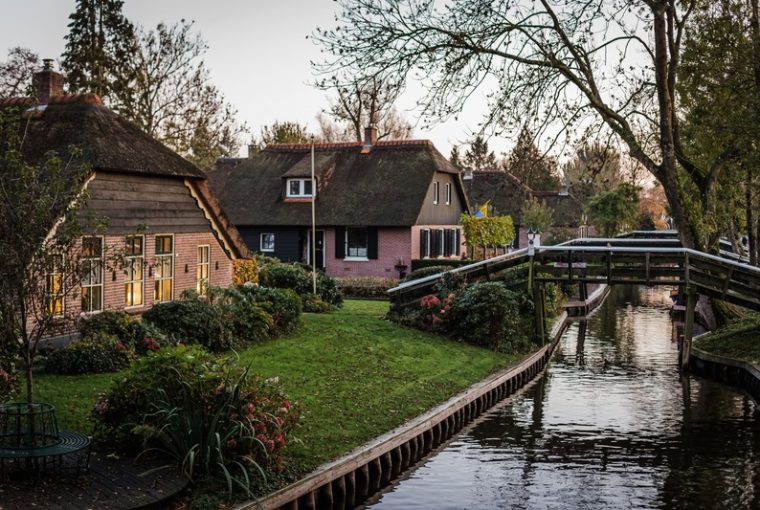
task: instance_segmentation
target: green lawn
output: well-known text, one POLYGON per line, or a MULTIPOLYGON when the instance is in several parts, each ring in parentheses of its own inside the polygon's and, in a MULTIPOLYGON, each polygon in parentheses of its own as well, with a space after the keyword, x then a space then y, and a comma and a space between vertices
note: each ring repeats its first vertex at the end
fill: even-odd
POLYGON ((698 349, 721 356, 743 361, 747 361, 756 365, 760 365, 760 318, 754 314, 743 319, 737 320, 697 340, 694 345, 698 349))
MULTIPOLYGON (((288 455, 297 469, 310 469, 343 453, 385 432, 422 413, 500 368, 513 364, 518 357, 495 353, 403 327, 381 319, 387 309, 387 302, 349 300, 339 312, 328 314, 304 314, 302 326, 293 334, 251 347, 240 353, 241 364, 252 366, 252 372, 268 377, 278 376, 292 399, 301 403, 302 419, 296 435, 300 441, 289 448, 288 455)), ((36 377, 36 399, 55 404, 60 427, 87 431, 92 428, 87 419, 98 393, 106 390, 111 382, 119 379, 119 374, 80 376, 57 376, 41 374, 36 377)))

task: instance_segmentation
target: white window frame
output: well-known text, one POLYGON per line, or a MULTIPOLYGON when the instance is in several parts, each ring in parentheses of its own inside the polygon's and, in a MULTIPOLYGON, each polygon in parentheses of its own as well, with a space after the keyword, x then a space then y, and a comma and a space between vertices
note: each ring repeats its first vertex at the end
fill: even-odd
POLYGON ((154 239, 154 252, 155 256, 154 273, 154 303, 168 302, 173 300, 174 290, 174 278, 175 270, 174 266, 175 250, 175 238, 174 234, 157 234, 154 239), (171 252, 167 253, 157 253, 158 239, 167 237, 171 239, 171 252), (159 295, 159 285, 166 280, 171 282, 168 299, 161 293, 162 299, 158 299, 159 295), (161 276, 158 277, 159 269, 164 267, 163 262, 168 259, 169 261, 169 266, 171 269, 171 273, 169 277, 165 276, 163 271, 161 271, 161 276))
POLYGON ((452 192, 452 187, 451 183, 446 183, 445 190, 445 196, 446 202, 445 201, 446 206, 451 204, 452 192))
POLYGON ((197 245, 196 286, 196 291, 199 296, 204 296, 208 295, 208 291, 210 284, 210 266, 211 250, 209 244, 197 245))
POLYGON ((81 308, 83 313, 93 313, 102 311, 104 308, 104 278, 105 278, 103 261, 104 251, 104 240, 103 236, 86 236, 82 238, 82 272, 81 289, 82 299, 81 308), (86 257, 84 254, 84 245, 85 239, 98 239, 100 242, 100 255, 97 257, 86 257), (95 289, 100 288, 100 298, 99 306, 93 306, 92 298, 89 299, 88 306, 85 307, 85 289, 95 289), (93 270, 93 263, 99 267, 99 278, 95 278, 96 283, 92 282, 92 277, 97 274, 93 270), (89 277, 85 277, 85 271, 89 277))
POLYGON ((315 184, 316 178, 313 183, 311 178, 299 178, 295 179, 287 179, 286 184, 286 196, 289 198, 312 198, 315 194, 316 188, 315 184), (295 182, 299 183, 298 187, 299 189, 298 193, 291 193, 291 183, 295 182), (306 182, 311 182, 312 186, 312 190, 310 194, 306 192, 306 182))
POLYGON ((458 246, 457 241, 459 229, 455 228, 451 230, 453 233, 451 237, 450 256, 448 257, 457 257, 458 255, 458 246))
POLYGON ((125 295, 125 308, 135 308, 144 306, 145 302, 145 286, 144 282, 145 278, 144 269, 145 245, 145 237, 142 235, 130 235, 125 238, 128 246, 130 239, 141 238, 141 250, 140 254, 131 254, 125 255, 125 281, 124 285, 125 295), (139 303, 135 303, 134 296, 134 284, 140 284, 139 303), (134 278, 135 271, 136 266, 139 269, 140 278, 134 278), (132 287, 131 295, 129 289, 130 284, 132 287), (130 294, 132 297, 132 302, 129 298, 130 294))
POLYGON ((368 255, 369 243, 369 231, 367 227, 346 227, 344 237, 344 261, 358 261, 365 262, 369 261, 368 255), (358 255, 353 255, 353 256, 349 254, 349 245, 348 241, 349 237, 349 230, 364 230, 366 237, 366 244, 364 248, 365 254, 364 256, 358 255))
POLYGON ((440 197, 439 194, 440 189, 439 181, 434 181, 433 186, 433 204, 438 206, 440 197))
POLYGON ((64 268, 64 262, 63 255, 57 255, 52 255, 54 260, 50 272, 46 275, 45 286, 45 309, 51 318, 60 318, 64 316, 66 307, 65 298, 64 276, 63 272, 64 268), (59 278, 58 283, 59 288, 56 292, 51 291, 51 278, 57 277, 59 278), (54 312, 55 303, 60 301, 60 311, 57 313, 54 312), (59 258, 60 262, 55 261, 59 258))
POLYGON ((260 246, 259 251, 266 253, 271 253, 275 251, 275 233, 260 233, 260 246), (271 236, 271 248, 264 248, 264 242, 265 236, 271 236))

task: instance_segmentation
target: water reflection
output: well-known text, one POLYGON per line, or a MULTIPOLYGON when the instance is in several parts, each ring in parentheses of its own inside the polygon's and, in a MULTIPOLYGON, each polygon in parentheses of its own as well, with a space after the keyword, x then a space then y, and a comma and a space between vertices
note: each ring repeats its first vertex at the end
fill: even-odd
POLYGON ((677 346, 672 341, 667 290, 624 288, 616 290, 601 309, 586 322, 573 323, 563 337, 549 372, 518 400, 501 408, 459 438, 380 499, 372 508, 523 508, 527 509, 552 508, 760 508, 760 471, 757 452, 760 445, 760 425, 754 415, 754 404, 746 395, 720 384, 696 378, 681 378, 677 369, 677 346))

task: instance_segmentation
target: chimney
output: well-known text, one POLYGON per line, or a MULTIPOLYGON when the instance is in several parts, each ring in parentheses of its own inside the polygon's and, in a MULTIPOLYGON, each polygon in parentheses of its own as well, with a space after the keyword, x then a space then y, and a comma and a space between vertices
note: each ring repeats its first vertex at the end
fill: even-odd
POLYGON ((374 146, 377 142, 377 137, 378 133, 376 125, 371 125, 366 127, 364 131, 364 147, 367 148, 374 146))
POLYGON ((465 180, 472 180, 473 178, 473 173, 472 169, 467 168, 462 170, 462 179, 465 180))
POLYGON ((37 100, 40 105, 47 105, 51 97, 63 95, 63 90, 64 76, 53 70, 53 59, 43 59, 43 69, 39 72, 33 74, 33 85, 37 93, 37 100))

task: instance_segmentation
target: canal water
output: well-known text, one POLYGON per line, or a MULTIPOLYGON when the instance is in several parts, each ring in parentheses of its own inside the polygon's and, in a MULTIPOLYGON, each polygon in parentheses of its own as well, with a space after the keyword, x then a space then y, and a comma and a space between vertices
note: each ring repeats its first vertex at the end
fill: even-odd
POLYGON ((509 402, 502 403, 368 506, 373 509, 610 509, 651 508, 760 509, 760 415, 756 415, 752 398, 729 386, 696 377, 681 377, 677 367, 677 346, 673 339, 667 289, 616 288, 602 307, 585 322, 573 322, 563 336, 548 371, 526 391, 509 402))

